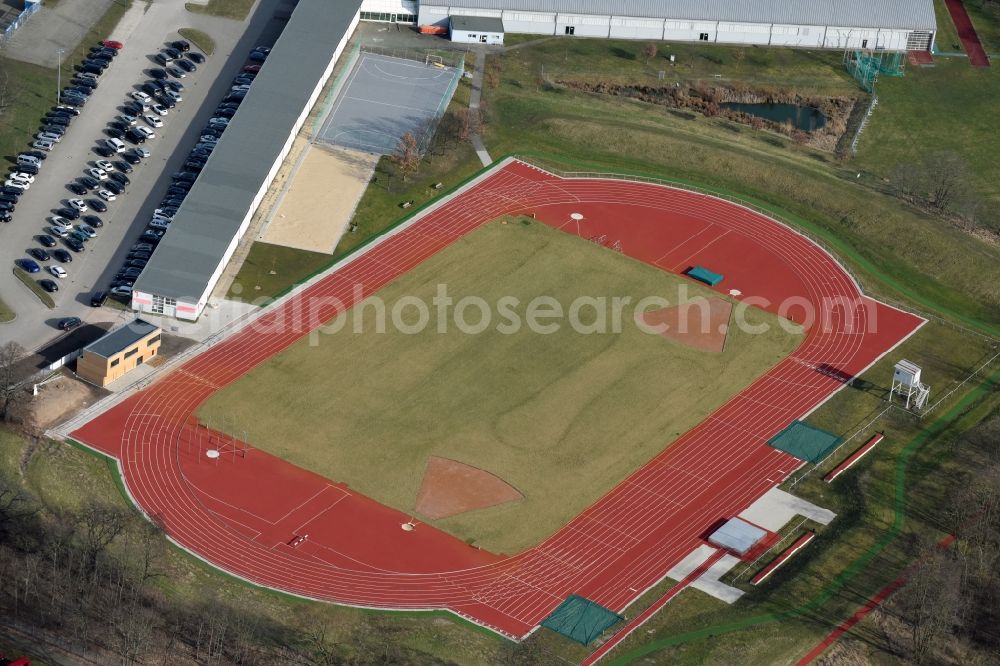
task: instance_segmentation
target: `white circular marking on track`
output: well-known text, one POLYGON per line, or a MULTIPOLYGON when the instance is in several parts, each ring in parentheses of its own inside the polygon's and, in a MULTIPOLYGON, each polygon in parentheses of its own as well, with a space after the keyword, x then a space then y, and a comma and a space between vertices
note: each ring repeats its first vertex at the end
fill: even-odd
POLYGON ((584 215, 580 213, 576 212, 570 214, 570 218, 578 221, 584 219, 584 215))
POLYGON ((730 295, 736 297, 742 295, 742 292, 738 289, 730 289, 729 292, 730 295))
POLYGON ((214 449, 211 449, 206 452, 206 456, 210 459, 217 459, 221 456, 219 451, 214 449))

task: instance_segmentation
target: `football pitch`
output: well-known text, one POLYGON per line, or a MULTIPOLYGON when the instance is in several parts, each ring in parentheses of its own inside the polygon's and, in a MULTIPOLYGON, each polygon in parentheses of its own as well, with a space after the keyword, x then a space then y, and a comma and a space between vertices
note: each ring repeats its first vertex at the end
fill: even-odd
MULTIPOLYGON (((490 223, 465 236, 342 316, 340 331, 306 337, 210 397, 198 411, 201 421, 219 429, 234 422, 253 446, 329 478, 493 552, 514 553, 540 542, 796 348, 802 336, 779 326, 777 317, 751 307, 743 316, 748 324, 768 324, 766 333, 750 333, 731 325, 722 353, 701 351, 640 329, 633 321, 635 304, 653 295, 677 304, 679 287, 686 288, 688 298, 719 295, 704 287, 538 222, 490 223), (430 457, 447 458, 493 474, 524 496, 517 500, 432 521, 414 510, 430 457), (511 309, 525 323, 529 301, 546 296, 548 313, 557 302, 565 313, 588 298, 579 311, 580 330, 567 319, 547 318, 545 330, 511 326, 496 304, 518 302, 511 309), (491 321, 476 332, 459 330, 452 316, 464 297, 476 297, 491 308, 491 321), (436 316, 435 300, 443 286, 455 304, 444 319, 433 316, 421 331, 416 298, 436 316), (615 332, 613 298, 631 298, 622 308, 620 332, 615 332), (392 324, 392 311, 399 313, 404 329, 392 324), (384 305, 384 331, 376 298, 384 305), (603 298, 606 317, 595 316, 603 298)), ((480 307, 466 307, 464 321, 481 322, 480 307)))

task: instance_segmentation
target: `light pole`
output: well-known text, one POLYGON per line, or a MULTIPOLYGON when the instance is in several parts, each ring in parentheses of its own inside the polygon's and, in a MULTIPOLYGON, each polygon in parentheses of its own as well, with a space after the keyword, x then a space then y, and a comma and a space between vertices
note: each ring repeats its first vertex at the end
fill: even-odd
POLYGON ((61 68, 62 56, 64 52, 64 49, 57 49, 57 93, 56 104, 60 103, 59 102, 61 90, 61 68))

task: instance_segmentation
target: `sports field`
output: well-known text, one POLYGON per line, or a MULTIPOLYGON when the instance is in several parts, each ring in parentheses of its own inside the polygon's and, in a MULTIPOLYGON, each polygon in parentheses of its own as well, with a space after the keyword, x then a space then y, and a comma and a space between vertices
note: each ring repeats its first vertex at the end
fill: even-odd
MULTIPOLYGON (((232 421, 248 432, 251 445, 347 485, 394 508, 412 513, 429 455, 448 458, 488 471, 520 491, 525 499, 434 521, 437 526, 495 552, 514 553, 549 536, 684 431, 692 427, 796 347, 801 336, 781 330, 773 316, 753 309, 746 318, 752 323, 771 323, 769 333, 754 336, 732 328, 723 353, 702 352, 642 331, 632 324, 633 306, 625 306, 621 334, 580 334, 563 322, 556 333, 500 332, 494 306, 494 323, 478 335, 459 332, 450 318, 448 334, 438 333, 434 319, 426 331, 410 335, 388 325, 384 334, 375 331, 376 311, 369 301, 362 305, 363 333, 356 333, 353 311, 347 313, 344 329, 313 342, 305 338, 215 394, 202 406, 198 417, 216 427, 232 421)), ((678 286, 684 284, 692 297, 716 292, 542 224, 493 222, 465 236, 378 293, 389 311, 402 296, 415 296, 429 304, 442 283, 456 302, 465 296, 481 296, 489 305, 513 296, 523 305, 538 295, 552 296, 566 309, 577 296, 639 298, 656 294, 675 302, 678 286)), ((480 316, 475 308, 465 319, 474 323, 480 316)), ((407 308, 409 324, 417 317, 415 308, 407 308)))

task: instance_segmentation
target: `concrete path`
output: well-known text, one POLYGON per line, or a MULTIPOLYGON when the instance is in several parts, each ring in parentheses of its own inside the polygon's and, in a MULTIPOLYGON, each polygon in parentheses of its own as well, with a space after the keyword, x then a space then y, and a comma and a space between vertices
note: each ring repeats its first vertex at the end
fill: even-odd
MULTIPOLYGON (((480 105, 484 75, 486 52, 483 48, 476 51, 476 59, 469 107, 471 111, 478 111, 480 105)), ((487 151, 480 134, 477 132, 470 137, 474 148, 483 166, 487 166, 492 164, 493 160, 487 151)))
MULTIPOLYGON (((3 50, 5 56, 21 61, 52 68, 56 66, 58 55, 57 50, 62 49, 69 54, 97 21, 103 15, 114 0, 62 0, 53 9, 45 5, 20 28, 14 34, 3 50)), ((136 5, 145 5, 142 1, 136 5)))

